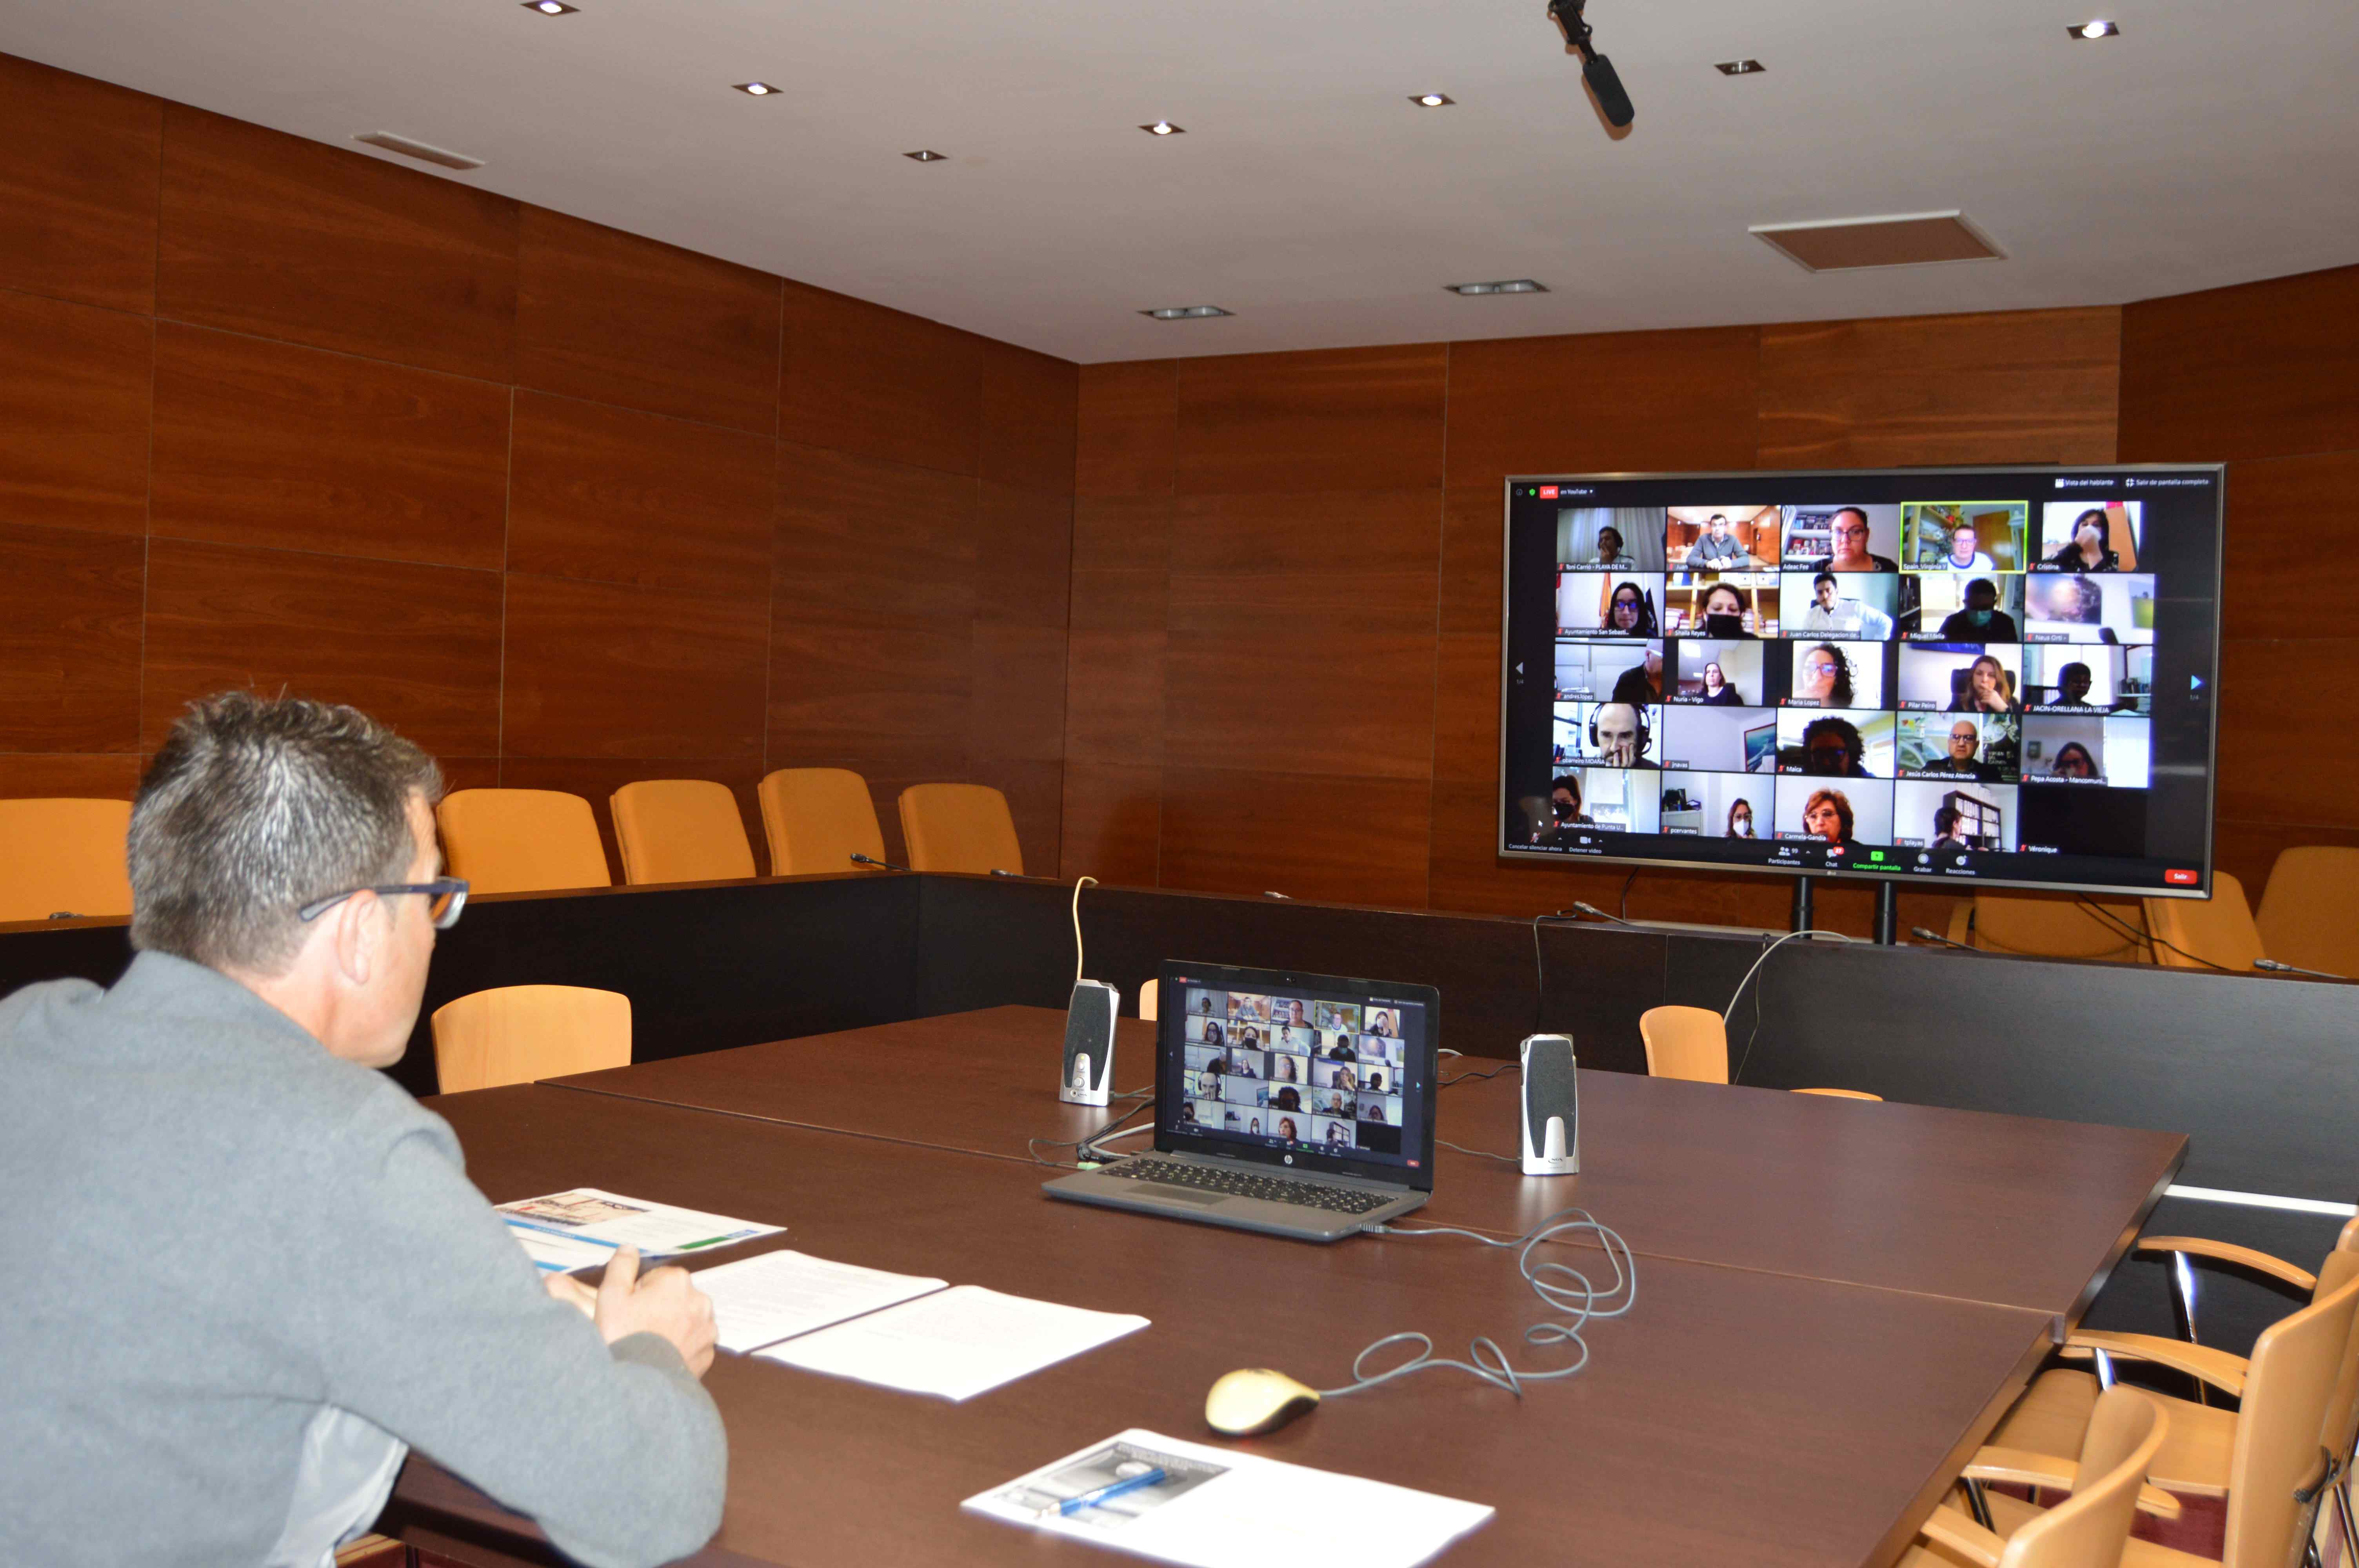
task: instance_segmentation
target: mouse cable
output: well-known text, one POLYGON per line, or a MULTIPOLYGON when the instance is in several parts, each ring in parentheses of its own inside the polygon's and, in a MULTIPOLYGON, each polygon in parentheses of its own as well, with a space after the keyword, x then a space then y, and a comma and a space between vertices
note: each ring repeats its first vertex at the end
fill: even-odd
MULTIPOLYGON (((1768 943, 1740 981, 1722 1015, 1724 1035, 1726 1026, 1745 991, 1771 955, 1785 943, 1799 939, 1813 938, 1853 944, 1857 940, 1840 933, 1814 928, 1807 928, 1780 935, 1768 943)), ((1753 1027, 1748 1035, 1744 1051, 1729 1074, 1728 1082, 1733 1085, 1741 1083, 1743 1069, 1747 1063, 1762 1022, 1760 989, 1755 987, 1756 1008, 1753 1027)))
POLYGON ((1466 1070, 1451 1076, 1440 1079, 1437 1087, 1445 1087, 1466 1081, 1488 1079, 1508 1071, 1522 1071, 1522 1064, 1518 1061, 1510 1061, 1487 1071, 1466 1070))
POLYGON ((1635 1259, 1623 1238, 1580 1207, 1558 1210, 1523 1237, 1502 1240, 1461 1227, 1430 1227, 1408 1229, 1381 1224, 1365 1227, 1365 1232, 1391 1237, 1459 1236, 1495 1249, 1516 1249, 1519 1272, 1546 1306, 1570 1315, 1570 1321, 1546 1321, 1526 1327, 1523 1339, 1532 1346, 1569 1343, 1580 1352, 1578 1360, 1552 1369, 1516 1369, 1495 1340, 1480 1336, 1470 1342, 1468 1361, 1436 1357, 1431 1337, 1415 1330, 1388 1335, 1365 1347, 1353 1360, 1351 1384, 1318 1392, 1323 1400, 1358 1393, 1421 1371, 1440 1368, 1458 1369, 1521 1398, 1526 1383, 1568 1379, 1584 1369, 1591 1353, 1582 1332, 1592 1320, 1624 1316, 1635 1306, 1636 1281, 1635 1259), (1614 1278, 1603 1291, 1594 1287, 1585 1274, 1564 1262, 1532 1262, 1533 1249, 1562 1234, 1592 1231, 1602 1244, 1614 1278), (1369 1358, 1403 1343, 1418 1346, 1408 1361, 1376 1373, 1364 1370, 1369 1358))
POLYGON ((1116 1136, 1126 1136, 1154 1130, 1152 1125, 1125 1129, 1122 1125, 1153 1106, 1155 1101, 1149 1100, 1131 1107, 1088 1135, 1075 1141, 1057 1141, 1036 1137, 1027 1139, 1027 1153, 1034 1162, 1060 1169, 1080 1168, 1071 1162, 1046 1159, 1038 1152, 1042 1146, 1075 1149, 1078 1157, 1089 1157, 1100 1141, 1116 1136))
POLYGON ((1520 1155, 1507 1155, 1470 1148, 1437 1139, 1437 1146, 1465 1154, 1520 1165, 1520 1155))
POLYGON ((2076 896, 2076 902, 2108 928, 2128 939, 2133 947, 2139 943, 2161 946, 2198 965, 2221 972, 2241 972, 2182 948, 2157 934, 2140 930, 2083 895, 2076 896))
POLYGON ((1083 943, 1078 911, 1082 888, 1087 885, 1096 885, 1096 878, 1082 875, 1074 883, 1071 909, 1071 921, 1075 940, 1076 962, 1075 987, 1079 988, 1083 977, 1083 943))

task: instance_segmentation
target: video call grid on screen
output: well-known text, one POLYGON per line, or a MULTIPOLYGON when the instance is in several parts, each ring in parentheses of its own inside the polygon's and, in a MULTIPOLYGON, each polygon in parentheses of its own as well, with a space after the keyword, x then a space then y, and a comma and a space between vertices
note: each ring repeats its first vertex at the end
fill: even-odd
POLYGON ((2208 892, 2223 471, 2216 464, 2113 468, 1512 478, 1506 481, 1506 624, 1500 853, 1930 878, 2159 894, 2208 892))
POLYGON ((1158 1126, 1177 1144, 1208 1139, 1258 1151, 1321 1157, 1312 1164, 1328 1169, 1330 1162, 1418 1168, 1423 1141, 1431 1051, 1428 1009, 1417 1002, 1361 991, 1345 992, 1260 986, 1248 989, 1192 979, 1165 989, 1180 1006, 1165 1019, 1181 1032, 1178 1085, 1161 1085, 1158 1126))

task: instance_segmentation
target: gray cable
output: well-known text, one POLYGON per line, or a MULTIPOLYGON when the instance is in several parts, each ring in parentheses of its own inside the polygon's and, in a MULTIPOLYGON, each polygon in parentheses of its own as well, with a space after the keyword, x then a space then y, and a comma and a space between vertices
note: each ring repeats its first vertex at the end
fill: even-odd
POLYGON ((1487 1336, 1471 1340, 1468 1361, 1436 1357, 1431 1337, 1415 1330, 1386 1336, 1362 1350, 1353 1362, 1351 1384, 1319 1391, 1322 1399, 1361 1392, 1426 1369, 1458 1369, 1522 1398, 1524 1383, 1568 1379, 1586 1368, 1591 1353, 1582 1332, 1592 1320, 1624 1316, 1635 1306, 1636 1281, 1635 1259, 1624 1239, 1584 1209, 1572 1207, 1557 1211, 1522 1237, 1503 1240, 1455 1227, 1427 1227, 1410 1229, 1379 1224, 1366 1227, 1368 1232, 1392 1237, 1459 1236, 1495 1249, 1516 1249, 1519 1273, 1548 1307, 1571 1315, 1570 1321, 1546 1321, 1527 1326, 1522 1337, 1531 1346, 1571 1343, 1581 1354, 1570 1366, 1543 1370, 1517 1370, 1498 1345, 1487 1336), (1601 1292, 1581 1271, 1563 1262, 1532 1262, 1533 1249, 1561 1234, 1584 1230, 1596 1234, 1614 1270, 1613 1282, 1601 1292), (1394 1346, 1413 1342, 1419 1347, 1408 1361, 1373 1375, 1364 1369, 1369 1358, 1394 1346))
MULTIPOLYGON (((1788 941, 1807 938, 1819 938, 1851 944, 1857 940, 1843 934, 1812 928, 1782 935, 1767 944, 1739 983, 1723 1013, 1723 1033, 1739 1000, 1770 955, 1788 941)), ((1760 1026, 1760 1000, 1757 987, 1756 992, 1756 1010, 1754 1029, 1749 1034, 1744 1053, 1730 1072, 1728 1081, 1733 1085, 1741 1083, 1743 1070, 1747 1062, 1760 1026)))

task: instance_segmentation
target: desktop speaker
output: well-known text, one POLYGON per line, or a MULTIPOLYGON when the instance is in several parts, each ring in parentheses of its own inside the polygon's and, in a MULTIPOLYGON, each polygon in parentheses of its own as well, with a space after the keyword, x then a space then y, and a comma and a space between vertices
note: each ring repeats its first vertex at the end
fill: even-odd
POLYGON ((1071 994, 1063 1051, 1060 1098, 1068 1103, 1105 1107, 1110 1099, 1115 1022, 1119 1003, 1119 990, 1102 982, 1085 979, 1077 982, 1071 994))
POLYGON ((1571 1038, 1561 1034, 1538 1034, 1527 1037, 1520 1045, 1523 1068, 1522 1170, 1526 1175, 1578 1174, 1577 1076, 1571 1038))

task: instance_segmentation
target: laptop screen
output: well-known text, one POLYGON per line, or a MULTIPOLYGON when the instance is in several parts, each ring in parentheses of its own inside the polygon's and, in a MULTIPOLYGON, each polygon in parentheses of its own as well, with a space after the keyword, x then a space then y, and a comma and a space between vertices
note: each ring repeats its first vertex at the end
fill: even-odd
POLYGON ((1439 999, 1434 988, 1344 978, 1174 961, 1163 966, 1159 992, 1157 1147, 1161 1151, 1209 1154, 1372 1178, 1427 1190, 1431 1188, 1439 999))

